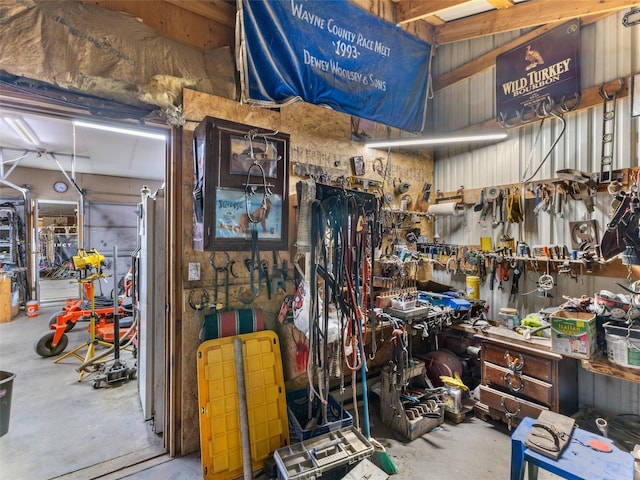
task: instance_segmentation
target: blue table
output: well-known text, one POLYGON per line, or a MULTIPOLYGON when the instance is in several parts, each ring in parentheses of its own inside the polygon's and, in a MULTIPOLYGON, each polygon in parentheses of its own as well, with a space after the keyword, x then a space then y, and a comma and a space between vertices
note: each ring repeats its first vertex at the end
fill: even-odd
POLYGON ((616 447, 611 440, 606 438, 575 427, 569 444, 557 460, 547 457, 529 449, 525 446, 525 441, 536 419, 524 417, 512 435, 511 480, 523 480, 525 467, 528 461, 529 480, 537 479, 538 468, 542 468, 563 478, 571 480, 633 480, 634 474, 634 460, 631 454, 616 447), (596 451, 587 446, 588 442, 594 438, 612 445, 613 451, 608 453, 596 451))

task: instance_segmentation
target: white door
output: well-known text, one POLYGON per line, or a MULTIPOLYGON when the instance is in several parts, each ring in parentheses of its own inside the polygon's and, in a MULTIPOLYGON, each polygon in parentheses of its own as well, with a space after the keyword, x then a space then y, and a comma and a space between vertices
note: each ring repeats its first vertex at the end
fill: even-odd
POLYGON ((154 433, 160 433, 164 431, 165 365, 165 277, 164 260, 165 256, 164 233, 164 199, 145 197, 139 205, 139 248, 137 255, 138 271, 136 276, 137 288, 137 298, 134 302, 139 323, 138 382, 141 401, 145 420, 153 420, 154 433))

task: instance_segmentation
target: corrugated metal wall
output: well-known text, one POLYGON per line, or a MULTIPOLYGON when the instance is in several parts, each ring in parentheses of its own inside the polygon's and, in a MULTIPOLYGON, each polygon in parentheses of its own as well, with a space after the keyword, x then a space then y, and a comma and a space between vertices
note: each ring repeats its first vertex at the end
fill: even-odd
MULTIPOLYGON (((517 129, 511 129, 509 139, 501 143, 469 151, 458 148, 436 154, 433 190, 455 191, 462 185, 467 189, 516 184, 527 178, 536 170, 564 129, 562 135, 533 180, 540 180, 557 177, 556 170, 569 168, 587 172, 599 172, 602 143, 603 105, 564 115, 565 127, 561 120, 554 117, 517 129)), ((571 244, 568 221, 595 219, 601 230, 609 221, 611 196, 601 192, 596 199, 595 211, 590 215, 580 201, 567 201, 563 216, 542 212, 537 217, 533 215, 534 200, 526 201, 526 224, 493 228, 490 222, 480 223, 480 215, 469 208, 463 217, 438 217, 433 229, 445 243, 478 245, 482 236, 491 236, 495 245, 504 233, 532 245, 571 244)), ((640 26, 626 28, 622 24, 623 11, 581 29, 581 84, 584 89, 640 72, 640 26)), ((447 132, 474 125, 495 117, 495 70, 492 69, 437 93, 431 104, 432 129, 447 132)), ((521 297, 519 304, 525 312, 560 305, 565 297, 591 296, 602 289, 613 291, 619 290, 614 281, 627 282, 626 278, 616 279, 584 274, 576 280, 564 275, 554 274, 556 286, 551 292, 554 298, 542 298, 537 295, 536 284, 539 275, 532 271, 520 280, 520 292, 531 293, 521 297)), ((613 413, 640 413, 640 385, 601 375, 594 375, 580 368, 580 404, 603 408, 613 413)), ((627 97, 617 101, 614 168, 638 167, 640 119, 630 117, 631 98, 627 97)), ((434 75, 446 73, 478 56, 517 38, 519 34, 504 34, 439 48, 433 64, 434 75)), ((508 305, 508 291, 490 290, 487 282, 481 288, 481 297, 487 300, 493 313, 508 305)), ((434 279, 464 289, 464 277, 452 278, 440 270, 435 270, 434 279)))

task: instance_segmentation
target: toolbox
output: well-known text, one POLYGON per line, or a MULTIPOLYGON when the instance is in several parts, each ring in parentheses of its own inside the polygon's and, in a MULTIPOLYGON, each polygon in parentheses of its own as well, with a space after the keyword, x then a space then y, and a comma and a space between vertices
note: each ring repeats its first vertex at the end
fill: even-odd
POLYGON ((371 456, 374 450, 370 442, 353 425, 345 428, 331 432, 297 443, 277 449, 273 455, 278 469, 278 480, 313 480, 331 472, 339 474, 341 479, 346 474, 349 466, 371 456))
MULTIPOLYGON (((352 415, 337 402, 332 395, 328 395, 327 408, 327 423, 316 422, 312 427, 305 428, 309 422, 308 416, 309 404, 309 395, 307 389, 286 393, 290 439, 292 443, 298 442, 352 425, 353 421, 352 415)), ((321 416, 319 397, 315 396, 313 402, 312 409, 314 418, 319 420, 321 416)))
POLYGON ((419 291, 418 296, 418 300, 424 301, 434 306, 443 307, 449 307, 456 311, 469 310, 472 304, 467 300, 463 298, 455 297, 449 295, 430 292, 419 291))

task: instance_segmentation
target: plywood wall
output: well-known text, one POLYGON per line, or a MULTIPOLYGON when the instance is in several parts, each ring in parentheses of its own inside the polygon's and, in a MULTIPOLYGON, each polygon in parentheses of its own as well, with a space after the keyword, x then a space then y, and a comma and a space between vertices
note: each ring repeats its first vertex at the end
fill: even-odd
MULTIPOLYGON (((366 151, 361 144, 351 141, 351 117, 322 107, 301 103, 284 107, 278 111, 242 105, 234 101, 189 90, 184 90, 184 115, 190 122, 185 125, 183 149, 184 166, 182 176, 183 215, 185 220, 183 231, 183 303, 181 307, 183 330, 180 335, 184 360, 182 375, 183 402, 182 407, 183 435, 183 453, 198 450, 197 386, 195 364, 200 319, 188 305, 188 297, 191 290, 199 291, 203 288, 213 292, 214 275, 209 263, 211 252, 197 252, 192 249, 192 229, 193 207, 191 199, 193 184, 192 147, 193 130, 206 115, 266 129, 277 130, 290 135, 290 227, 289 236, 290 250, 279 252, 280 258, 289 260, 290 266, 295 255, 296 217, 295 183, 302 178, 293 176, 291 164, 297 162, 323 166, 334 178, 340 175, 351 176, 351 157, 360 155, 364 157, 366 168, 365 177, 378 180, 383 178, 371 168, 375 159, 381 156, 385 166, 388 160, 386 152, 366 151), (197 262, 201 264, 202 277, 200 282, 189 282, 187 269, 190 262, 197 262)), ((393 179, 407 181, 412 185, 408 193, 417 200, 425 182, 432 183, 433 163, 431 156, 395 152, 391 158, 391 176, 387 187, 391 192, 393 179)), ((275 293, 270 301, 264 290, 251 306, 238 302, 237 293, 241 287, 247 288, 248 276, 243 260, 250 256, 249 252, 229 252, 231 259, 236 261, 235 270, 239 278, 230 280, 230 303, 233 308, 261 307, 264 311, 267 328, 275 329, 276 320, 284 295, 275 293)), ((400 197, 395 196, 390 208, 400 208, 400 197)), ((386 136, 386 128, 378 125, 376 135, 386 136)), ((262 252, 262 258, 271 262, 271 252, 262 252)), ((295 285, 291 280, 288 284, 288 293, 294 293, 295 285)), ((429 232, 430 225, 424 224, 425 233, 429 232)), ((293 268, 290 267, 289 278, 293 278, 293 268)))

